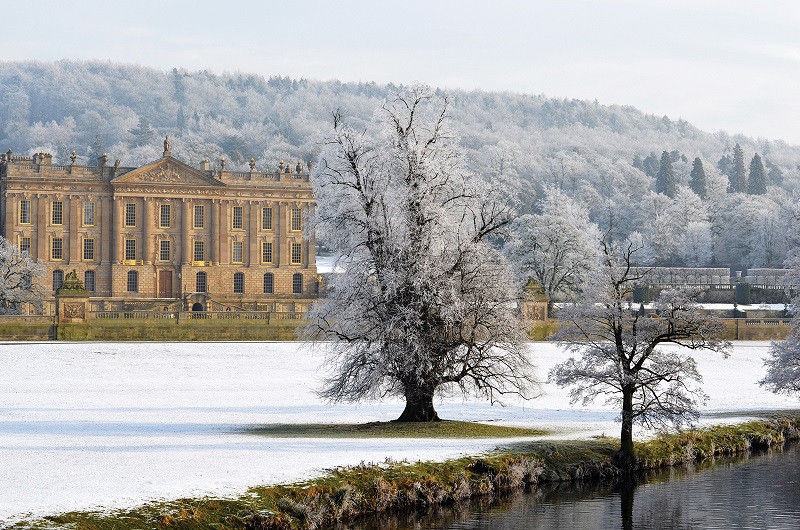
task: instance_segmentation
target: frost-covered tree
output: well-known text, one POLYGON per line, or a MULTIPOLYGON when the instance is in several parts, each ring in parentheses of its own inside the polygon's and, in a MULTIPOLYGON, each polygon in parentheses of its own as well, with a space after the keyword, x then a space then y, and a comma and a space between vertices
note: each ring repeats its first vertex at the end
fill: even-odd
POLYGON ((729 183, 729 187, 728 191, 731 193, 746 193, 747 189, 747 177, 745 168, 743 151, 739 143, 736 143, 733 150, 733 158, 732 163, 728 169, 729 183))
POLYGON ((597 242, 600 238, 599 229, 591 222, 586 208, 555 188, 548 188, 540 205, 542 213, 521 216, 514 220, 512 231, 513 236, 507 247, 507 254, 514 267, 522 278, 533 277, 552 301, 573 299, 582 291, 588 273, 595 266, 598 255, 597 242))
POLYGON ((690 178, 690 187, 700 198, 705 199, 707 198, 706 182, 706 176, 702 161, 698 156, 693 162, 690 178))
POLYGON ((757 152, 753 157, 750 164, 748 180, 748 193, 752 195, 765 195, 767 191, 767 182, 765 169, 760 156, 757 152))
POLYGON ((644 172, 649 176, 655 178, 659 171, 659 160, 655 153, 651 152, 644 160, 642 164, 644 172))
POLYGON ((25 303, 32 304, 37 311, 41 310, 43 294, 38 283, 45 274, 45 267, 40 261, 32 259, 29 253, 20 251, 19 248, 0 235, 0 314, 20 314, 25 303))
POLYGON ((504 256, 486 241, 501 234, 510 220, 511 211, 508 200, 467 169, 448 123, 449 98, 436 98, 428 87, 417 86, 382 105, 376 114, 375 123, 366 130, 347 127, 335 112, 333 132, 324 142, 324 150, 313 178, 319 206, 312 224, 340 255, 338 266, 344 271, 332 280, 325 298, 315 302, 310 314, 305 336, 330 341, 331 373, 319 394, 332 401, 354 401, 396 395, 405 398, 405 408, 397 421, 431 421, 439 419, 433 404, 434 394, 448 389, 473 390, 493 401, 506 392, 528 396, 532 383, 529 363, 522 346, 525 336, 514 306, 519 292, 504 256))
MULTIPOLYGON (((769 349, 769 355, 764 361, 767 371, 765 377, 758 382, 773 392, 794 395, 800 393, 800 253, 796 249, 783 265, 791 271, 786 277, 787 289, 792 297, 792 310, 794 315, 790 332, 784 340, 772 342, 769 349)), ((794 219, 796 224, 799 219, 794 219)))
POLYGON ((149 121, 144 117, 140 117, 136 128, 129 129, 129 132, 133 138, 131 145, 132 148, 144 146, 154 143, 156 134, 155 132, 151 127, 149 121))
POLYGON ((698 417, 697 404, 707 399, 699 385, 702 380, 692 357, 674 349, 663 349, 663 345, 677 345, 691 350, 706 349, 727 355, 730 344, 720 338, 725 328, 721 320, 705 314, 687 292, 676 290, 664 290, 655 303, 658 318, 647 318, 630 306, 630 297, 635 285, 645 280, 646 272, 632 268, 634 254, 642 248, 639 244, 629 241, 618 248, 602 240, 602 265, 595 271, 590 290, 585 293, 583 302, 563 309, 559 317, 567 324, 552 337, 575 355, 551 370, 550 379, 558 385, 572 387, 570 393, 572 401, 587 405, 602 396, 621 411, 621 431, 618 461, 625 468, 634 463, 633 426, 639 424, 649 427, 678 426, 698 417))
POLYGON ((713 260, 713 240, 711 226, 710 222, 703 220, 694 220, 689 222, 684 232, 681 237, 681 243, 679 249, 681 259, 684 265, 691 267, 702 267, 710 265, 713 260))
POLYGON ((793 244, 793 249, 783 266, 790 270, 786 277, 786 290, 792 299, 792 326, 785 340, 774 341, 770 344, 768 357, 764 360, 764 364, 767 368, 767 373, 759 384, 778 394, 800 394, 800 246, 800 201, 796 201, 788 213, 792 220, 792 229, 791 240, 793 244))
POLYGON ((677 191, 677 180, 672 165, 672 161, 670 155, 667 151, 663 151, 661 157, 659 169, 656 180, 656 192, 661 193, 671 198, 674 198, 677 191))

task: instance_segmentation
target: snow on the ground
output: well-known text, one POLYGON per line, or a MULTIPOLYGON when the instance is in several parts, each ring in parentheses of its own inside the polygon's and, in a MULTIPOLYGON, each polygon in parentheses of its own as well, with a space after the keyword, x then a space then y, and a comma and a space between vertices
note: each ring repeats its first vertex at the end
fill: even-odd
MULTIPOLYGON (((398 416, 402 409, 400 401, 357 405, 326 405, 314 395, 323 373, 324 353, 295 343, 51 343, 0 343, 0 523, 71 510, 127 508, 149 500, 199 496, 222 496, 243 493, 248 486, 299 480, 323 473, 326 468, 392 459, 437 460, 492 450, 500 440, 289 439, 258 436, 244 432, 247 427, 266 424, 387 421, 398 416)), ((544 384, 541 397, 528 402, 513 400, 501 407, 453 396, 436 405, 443 418, 558 429, 557 438, 618 433, 617 412, 598 403, 589 410, 568 404, 567 390, 544 384)), ((715 412, 794 408, 798 401, 763 391, 756 383, 764 373, 762 362, 769 344, 765 342, 737 343, 729 360, 705 352, 695 352, 710 400, 705 410, 715 412)), ((534 343, 530 348, 541 379, 565 355, 552 343, 534 343)))

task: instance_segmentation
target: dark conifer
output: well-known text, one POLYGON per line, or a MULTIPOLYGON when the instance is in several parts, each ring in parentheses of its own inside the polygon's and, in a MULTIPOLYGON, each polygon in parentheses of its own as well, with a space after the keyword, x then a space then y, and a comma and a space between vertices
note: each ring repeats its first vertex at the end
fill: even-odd
POLYGON ((677 184, 670 155, 667 151, 663 151, 660 162, 660 167, 657 175, 656 184, 656 192, 664 194, 671 198, 674 198, 677 192, 677 184))
POLYGON ((747 190, 746 172, 744 162, 743 151, 738 143, 734 146, 733 157, 733 165, 730 170, 728 192, 731 193, 745 193, 747 190))
POLYGON ((179 130, 182 134, 185 131, 187 123, 182 104, 178 110, 176 119, 176 123, 179 130))
POLYGON ((690 176, 690 187, 697 195, 703 199, 707 199, 706 177, 702 161, 698 156, 693 162, 692 169, 690 176))
POLYGON ((649 176, 654 178, 657 176, 659 169, 659 160, 655 153, 651 152, 649 156, 644 159, 643 164, 644 172, 649 176))
POLYGON ((140 117, 137 127, 128 131, 134 137, 131 145, 133 147, 148 145, 155 141, 155 133, 151 127, 149 121, 144 117, 140 117))
POLYGON ((752 195, 765 195, 767 190, 767 183, 765 170, 761 158, 757 152, 753 157, 750 164, 748 182, 748 193, 752 195))

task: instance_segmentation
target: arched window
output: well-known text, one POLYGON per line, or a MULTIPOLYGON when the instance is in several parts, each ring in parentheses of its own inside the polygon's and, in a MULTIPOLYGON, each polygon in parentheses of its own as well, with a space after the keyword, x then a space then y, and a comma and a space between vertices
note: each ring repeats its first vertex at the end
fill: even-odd
POLYGON ((84 272, 84 286, 88 291, 93 292, 95 291, 95 271, 89 270, 84 272))
POLYGON ((196 281, 195 292, 207 292, 207 276, 206 272, 196 272, 196 281))
POLYGON ((263 279, 263 294, 274 294, 274 277, 273 273, 265 273, 263 279))
POLYGON ((57 269, 53 271, 52 277, 53 285, 53 290, 55 291, 61 288, 63 282, 64 276, 63 270, 57 269))
POLYGON ((127 292, 138 292, 138 271, 129 271, 127 274, 127 292))
POLYGON ((303 290, 303 275, 300 273, 295 273, 292 278, 292 294, 302 294, 303 290))
POLYGON ((238 273, 234 273, 233 282, 233 292, 236 294, 244 294, 244 274, 240 272, 236 272, 238 273))

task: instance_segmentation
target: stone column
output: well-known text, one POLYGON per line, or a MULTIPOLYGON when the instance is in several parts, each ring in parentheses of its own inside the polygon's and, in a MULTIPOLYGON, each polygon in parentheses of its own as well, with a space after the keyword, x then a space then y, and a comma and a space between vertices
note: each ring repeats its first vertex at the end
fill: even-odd
POLYGON ((101 265, 109 265, 113 256, 112 249, 115 231, 114 222, 112 214, 113 200, 111 196, 105 196, 100 198, 101 234, 101 239, 99 243, 100 249, 101 265))
POLYGON ((3 201, 5 210, 4 213, 4 229, 3 233, 7 239, 17 246, 20 243, 16 240, 15 233, 16 233, 15 218, 14 212, 18 210, 18 206, 20 198, 14 195, 6 193, 5 201, 3 201))
POLYGON ((211 233, 209 253, 210 259, 214 265, 220 264, 220 257, 219 253, 220 245, 220 215, 221 205, 220 200, 215 199, 210 206, 210 217, 209 222, 211 229, 211 233))
POLYGON ((153 256, 152 228, 154 223, 154 204, 155 200, 152 198, 144 197, 143 200, 144 205, 142 219, 142 260, 147 264, 152 264, 153 256))
POLYGON ((37 254, 35 257, 44 261, 50 261, 50 256, 48 247, 49 241, 47 229, 48 196, 41 194, 37 196, 36 205, 36 222, 37 232, 36 236, 37 246, 37 254))
POLYGON ((119 263, 124 257, 124 236, 123 232, 124 218, 124 201, 122 197, 115 197, 113 201, 114 232, 112 234, 112 240, 115 244, 112 248, 112 259, 113 263, 119 263))
POLYGON ((191 229, 192 225, 191 216, 191 203, 189 199, 184 198, 181 203, 182 231, 181 230, 182 238, 181 261, 183 264, 187 264, 193 260, 192 250, 192 240, 191 229))
POLYGON ((67 212, 65 212, 65 219, 68 219, 68 224, 65 230, 65 240, 68 240, 69 263, 80 263, 82 258, 82 247, 79 235, 79 231, 80 225, 78 217, 79 209, 79 196, 75 196, 69 195, 64 202, 67 212))
POLYGON ((220 264, 229 264, 230 260, 228 238, 230 218, 230 206, 229 201, 221 201, 219 212, 219 216, 217 220, 216 226, 218 226, 219 231, 217 256, 218 255, 220 264))
POLYGON ((249 250, 248 254, 249 258, 247 262, 247 267, 255 267, 259 265, 261 261, 258 245, 259 238, 258 237, 259 229, 258 218, 258 214, 260 207, 260 203, 252 201, 249 204, 250 213, 248 230, 249 238, 249 250))
POLYGON ((70 233, 69 229, 70 219, 69 214, 70 200, 68 194, 66 197, 56 198, 62 202, 62 223, 61 227, 62 231, 62 258, 64 267, 70 263, 70 233))
POLYGON ((275 235, 275 241, 273 245, 273 253, 274 251, 273 261, 276 267, 280 267, 287 264, 284 257, 290 250, 288 248, 287 227, 285 221, 286 207, 284 202, 276 202, 274 206, 275 210, 274 215, 274 224, 273 228, 275 235))

